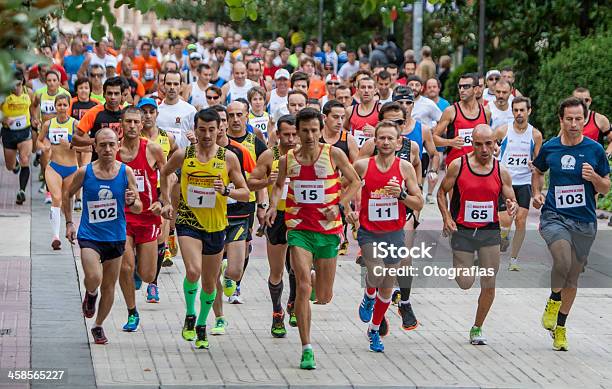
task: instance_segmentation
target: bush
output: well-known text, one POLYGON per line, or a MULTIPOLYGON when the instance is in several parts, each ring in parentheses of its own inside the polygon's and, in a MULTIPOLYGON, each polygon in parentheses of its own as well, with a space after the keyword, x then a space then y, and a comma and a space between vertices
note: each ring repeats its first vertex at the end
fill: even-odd
POLYGON ((460 76, 465 73, 476 72, 478 71, 478 61, 476 57, 472 56, 466 56, 462 64, 458 66, 450 73, 445 85, 443 93, 443 97, 452 103, 459 100, 459 96, 457 86, 460 76))
POLYGON ((539 75, 534 84, 535 94, 534 109, 535 121, 546 138, 556 135, 559 130, 557 111, 560 101, 571 95, 574 89, 579 86, 588 88, 593 99, 591 109, 610 117, 612 113, 612 96, 609 77, 612 72, 612 34, 609 32, 572 42, 567 48, 561 50, 551 57, 543 61, 539 71, 539 75))

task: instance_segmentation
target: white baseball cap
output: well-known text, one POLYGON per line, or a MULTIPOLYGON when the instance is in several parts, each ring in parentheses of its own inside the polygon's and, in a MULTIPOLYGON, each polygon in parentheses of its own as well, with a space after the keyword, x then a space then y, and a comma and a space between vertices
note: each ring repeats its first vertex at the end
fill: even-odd
POLYGON ((284 78, 286 79, 290 79, 290 75, 288 71, 286 69, 282 68, 276 71, 274 75, 274 79, 276 80, 284 78))

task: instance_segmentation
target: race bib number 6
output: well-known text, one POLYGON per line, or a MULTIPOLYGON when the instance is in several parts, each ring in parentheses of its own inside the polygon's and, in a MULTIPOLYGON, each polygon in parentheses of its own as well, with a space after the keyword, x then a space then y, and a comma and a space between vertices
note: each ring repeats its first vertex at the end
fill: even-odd
POLYGON ((205 188, 197 186, 191 185, 187 185, 187 205, 192 208, 214 208, 216 201, 216 193, 214 188, 205 188))
POLYGON ((21 116, 9 118, 9 126, 10 130, 21 130, 25 128, 26 128, 27 118, 25 114, 21 116))
POLYGON ((294 181, 294 198, 297 203, 308 204, 324 204, 325 194, 325 186, 324 181, 320 180, 314 181, 294 181))
POLYGON ((493 222, 494 218, 494 202, 490 201, 486 202, 466 201, 465 206, 464 221, 468 222, 479 223, 488 223, 493 222))
POLYGON ((398 199, 394 198, 386 198, 384 199, 369 199, 368 204, 368 219, 371 221, 387 221, 398 220, 399 216, 398 211, 398 199))
POLYGON ((584 184, 579 185, 555 186, 555 198, 556 208, 571 208, 576 207, 585 206, 585 193, 584 184))
POLYGON ((468 128, 470 129, 459 129, 458 131, 458 135, 462 138, 463 138, 464 143, 463 147, 472 146, 472 136, 473 128, 468 128))
POLYGON ((93 224, 100 223, 115 220, 117 219, 117 199, 110 199, 106 200, 88 201, 87 203, 89 224, 93 224))

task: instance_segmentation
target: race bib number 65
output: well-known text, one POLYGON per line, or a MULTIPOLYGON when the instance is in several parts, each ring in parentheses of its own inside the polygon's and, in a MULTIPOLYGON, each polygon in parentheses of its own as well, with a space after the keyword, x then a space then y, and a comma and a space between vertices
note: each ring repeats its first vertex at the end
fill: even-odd
POLYGON ((89 201, 87 202, 88 214, 89 223, 92 224, 105 222, 115 220, 117 219, 117 199, 110 199, 106 200, 89 201))
POLYGON ((479 223, 488 223, 493 222, 494 218, 494 210, 495 212, 494 202, 490 201, 486 202, 466 201, 465 206, 464 221, 468 222, 479 223))
POLYGON ((325 185, 323 180, 318 180, 314 181, 295 181, 293 185, 295 202, 299 203, 308 204, 324 204, 325 194, 325 185))

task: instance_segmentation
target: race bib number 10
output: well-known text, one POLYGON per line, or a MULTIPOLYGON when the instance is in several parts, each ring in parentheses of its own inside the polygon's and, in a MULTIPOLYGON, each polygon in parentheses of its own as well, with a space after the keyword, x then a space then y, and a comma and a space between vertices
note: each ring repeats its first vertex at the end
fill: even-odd
POLYGON ((187 190, 187 205, 192 208, 214 208, 216 201, 216 193, 214 188, 205 188, 197 186, 192 185, 188 185, 187 190))
POLYGON ((585 206, 585 189, 583 184, 578 185, 556 186, 555 189, 555 198, 556 208, 571 208, 576 207, 585 206))
POLYGON ((314 181, 295 181, 293 185, 295 202, 299 203, 306 204, 324 204, 325 196, 325 185, 323 180, 318 180, 314 181))
POLYGON ((117 199, 110 199, 106 200, 88 201, 87 203, 89 224, 93 224, 100 223, 115 220, 117 219, 117 199))
POLYGON ((468 222, 479 223, 489 223, 493 222, 494 218, 494 202, 490 201, 486 202, 466 201, 465 206, 464 221, 468 222))

